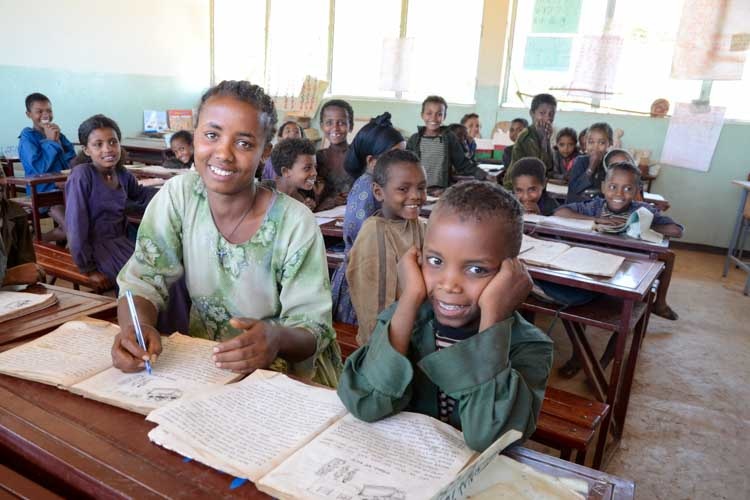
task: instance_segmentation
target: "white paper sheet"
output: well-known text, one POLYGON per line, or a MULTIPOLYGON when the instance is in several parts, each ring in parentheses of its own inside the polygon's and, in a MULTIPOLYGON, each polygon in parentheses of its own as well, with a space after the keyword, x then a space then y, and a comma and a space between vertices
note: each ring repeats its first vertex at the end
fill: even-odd
POLYGON ((610 35, 604 35, 598 36, 588 35, 583 37, 572 81, 569 86, 568 95, 572 96, 595 97, 603 98, 613 93, 617 68, 623 44, 622 36, 610 35))
POLYGON ((711 162, 723 125, 726 107, 719 107, 697 106, 692 104, 682 103, 677 103, 669 125, 662 152, 660 163, 705 172, 709 170, 711 162))

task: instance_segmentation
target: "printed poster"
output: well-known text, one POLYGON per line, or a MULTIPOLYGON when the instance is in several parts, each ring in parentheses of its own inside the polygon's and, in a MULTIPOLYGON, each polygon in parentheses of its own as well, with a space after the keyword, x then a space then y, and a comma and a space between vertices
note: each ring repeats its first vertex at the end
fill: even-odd
POLYGON ((581 6, 581 0, 535 0, 532 22, 532 33, 577 33, 580 18, 581 6))

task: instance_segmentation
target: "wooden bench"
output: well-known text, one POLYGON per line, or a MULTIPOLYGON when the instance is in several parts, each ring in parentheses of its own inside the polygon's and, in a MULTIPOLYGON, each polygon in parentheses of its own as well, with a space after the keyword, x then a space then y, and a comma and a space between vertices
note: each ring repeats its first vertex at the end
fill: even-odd
POLYGON ((78 268, 68 250, 54 244, 35 241, 34 246, 37 264, 43 268, 47 275, 53 278, 50 284, 54 284, 57 278, 61 278, 73 283, 76 290, 81 286, 87 287, 99 294, 114 288, 114 284, 109 281, 104 275, 98 272, 88 273, 82 273, 78 268))
MULTIPOLYGON (((530 439, 560 451, 560 458, 571 461, 572 451, 576 451, 575 463, 584 465, 588 450, 603 419, 610 410, 609 405, 597 401, 591 400, 557 389, 547 386, 536 430, 530 439)), ((344 359, 351 355, 358 347, 356 340, 357 326, 343 323, 334 323, 338 343, 344 359)))

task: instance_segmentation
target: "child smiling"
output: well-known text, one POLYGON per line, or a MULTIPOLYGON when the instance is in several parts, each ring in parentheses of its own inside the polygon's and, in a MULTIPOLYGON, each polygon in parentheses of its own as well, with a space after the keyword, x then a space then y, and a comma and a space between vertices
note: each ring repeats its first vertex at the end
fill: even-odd
POLYGON ((393 150, 385 153, 378 158, 373 174, 373 194, 382 205, 381 209, 365 221, 350 252, 346 276, 352 303, 355 309, 359 326, 357 341, 361 346, 367 342, 375 326, 377 314, 399 298, 399 284, 397 278, 396 267, 399 259, 411 247, 421 248, 424 239, 425 223, 419 219, 419 212, 426 199, 426 179, 418 159, 411 151, 393 150))
POLYGON ((422 252, 413 247, 398 262, 398 276, 404 288, 397 302, 380 314, 369 344, 360 348, 347 359, 338 390, 341 400, 351 413, 364 421, 376 421, 403 410, 413 411, 439 418, 462 430, 467 445, 476 450, 483 450, 509 429, 518 429, 526 438, 533 433, 543 398, 552 360, 552 341, 514 311, 531 290, 531 279, 518 258, 522 234, 522 208, 512 196, 499 186, 484 182, 470 181, 452 187, 444 193, 429 219, 422 252))

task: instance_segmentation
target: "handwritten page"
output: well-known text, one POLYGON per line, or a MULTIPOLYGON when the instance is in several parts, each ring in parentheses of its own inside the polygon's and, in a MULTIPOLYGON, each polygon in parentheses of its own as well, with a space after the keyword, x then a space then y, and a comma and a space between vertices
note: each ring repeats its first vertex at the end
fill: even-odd
POLYGON ((674 47, 671 74, 674 79, 717 80, 742 80, 747 47, 743 40, 750 31, 750 3, 745 0, 684 0, 678 32, 674 47))
POLYGON ((424 415, 404 412, 374 423, 361 422, 349 413, 263 478, 257 485, 260 490, 275 496, 316 499, 347 498, 426 498, 436 493, 454 478, 475 453, 466 446, 460 432, 446 424, 424 415))
POLYGON ((719 107, 698 106, 684 103, 677 103, 670 121, 661 156, 660 163, 705 172, 709 170, 711 162, 723 125, 724 120, 725 108, 719 107))
POLYGON ((587 35, 582 39, 572 81, 569 86, 568 95, 572 96, 595 97, 605 98, 613 93, 618 64, 623 45, 623 37, 615 35, 587 35))
POLYGON ((152 366, 152 375, 144 371, 136 373, 124 373, 116 368, 112 367, 73 386, 71 392, 115 406, 146 415, 151 411, 180 398, 189 393, 214 385, 223 385, 241 377, 241 375, 217 368, 211 360, 212 350, 217 342, 176 333, 168 337, 162 339, 163 352, 152 366))
POLYGON ((46 308, 57 303, 57 297, 52 293, 41 294, 7 291, 0 291, 0 323, 46 308))
POLYGON ((581 0, 535 0, 532 21, 532 32, 537 33, 577 33, 580 19, 581 7, 581 0))
POLYGON ((572 247, 549 263, 550 267, 577 273, 599 276, 612 277, 616 274, 625 259, 624 257, 581 247, 572 247))
POLYGON ((523 240, 527 241, 531 248, 519 255, 519 258, 528 264, 544 266, 549 266, 558 257, 571 247, 568 244, 533 238, 524 235, 523 240))
POLYGON ((274 372, 258 370, 242 381, 226 386, 206 390, 153 411, 146 419, 158 424, 161 431, 149 434, 150 439, 167 448, 195 459, 219 470, 230 470, 238 476, 247 478, 255 482, 266 473, 332 423, 346 412, 335 392, 329 389, 310 386, 274 372))
POLYGON ((23 378, 46 384, 68 387, 106 369, 111 366, 111 349, 114 337, 119 333, 119 327, 108 322, 93 320, 68 322, 52 332, 32 341, 10 350, 0 353, 0 373, 23 378))

